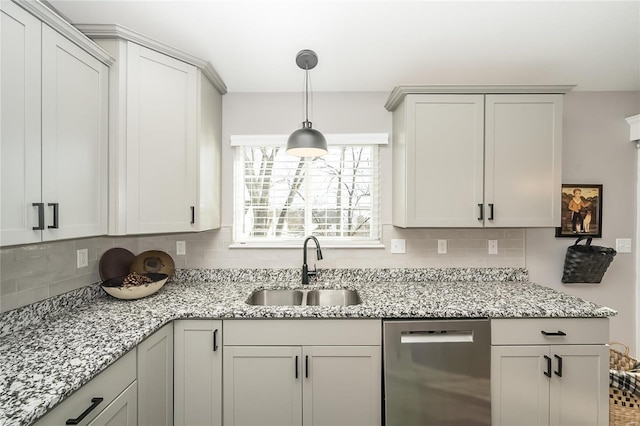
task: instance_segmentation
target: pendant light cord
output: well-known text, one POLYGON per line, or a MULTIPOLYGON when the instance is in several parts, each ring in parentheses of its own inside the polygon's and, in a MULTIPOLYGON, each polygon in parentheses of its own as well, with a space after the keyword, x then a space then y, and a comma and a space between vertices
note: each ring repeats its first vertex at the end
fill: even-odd
POLYGON ((308 122, 309 97, 308 92, 308 75, 309 71, 308 68, 308 64, 305 64, 305 121, 308 122))

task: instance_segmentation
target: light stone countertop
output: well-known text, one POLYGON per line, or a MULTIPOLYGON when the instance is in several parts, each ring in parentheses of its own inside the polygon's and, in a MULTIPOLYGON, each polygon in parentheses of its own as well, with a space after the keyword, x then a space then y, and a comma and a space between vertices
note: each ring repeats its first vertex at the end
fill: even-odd
POLYGON ((423 281, 424 275, 413 278, 405 273, 399 280, 392 274, 381 274, 385 281, 376 281, 366 276, 351 280, 343 275, 309 286, 309 288, 349 288, 358 290, 362 300, 360 305, 319 307, 305 306, 250 306, 244 302, 254 290, 262 288, 301 288, 295 279, 297 272, 285 273, 282 280, 263 282, 253 279, 242 281, 243 274, 236 275, 233 282, 222 282, 224 278, 206 282, 201 280, 212 278, 200 273, 179 273, 175 281, 164 286, 158 293, 143 299, 128 301, 118 300, 106 295, 92 298, 79 305, 49 314, 46 318, 0 337, 0 425, 29 425, 165 324, 175 319, 194 318, 449 318, 554 317, 607 317, 617 315, 614 310, 522 280, 527 278, 526 272, 514 281, 489 281, 493 276, 480 276, 481 281, 472 281, 474 275, 462 274, 458 282, 423 281))

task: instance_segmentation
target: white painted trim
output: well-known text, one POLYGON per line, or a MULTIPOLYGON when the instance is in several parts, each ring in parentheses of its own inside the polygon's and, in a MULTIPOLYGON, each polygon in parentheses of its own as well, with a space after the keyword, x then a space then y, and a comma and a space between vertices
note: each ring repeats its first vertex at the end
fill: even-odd
POLYGON ((110 55, 96 44, 89 38, 44 4, 38 1, 28 0, 13 0, 16 4, 24 9, 55 30, 59 33, 106 65, 110 66, 116 61, 110 55))
POLYGON ((407 94, 565 94, 572 90, 577 85, 466 85, 399 85, 394 88, 385 104, 385 108, 389 111, 393 111, 407 94))
POLYGON ((199 58, 180 50, 174 48, 164 43, 141 34, 117 24, 75 24, 75 27, 87 36, 93 39, 111 39, 116 38, 126 40, 132 42, 174 58, 193 65, 201 69, 203 73, 219 92, 223 95, 227 93, 227 86, 210 62, 199 58))
POLYGON ((638 143, 640 149, 640 114, 637 115, 626 118, 626 120, 630 127, 630 141, 638 143))
MULTIPOLYGON (((387 145, 389 142, 389 133, 355 133, 353 134, 324 134, 329 146, 359 145, 387 145)), ((270 147, 286 146, 289 135, 230 135, 230 146, 268 146, 270 147)))

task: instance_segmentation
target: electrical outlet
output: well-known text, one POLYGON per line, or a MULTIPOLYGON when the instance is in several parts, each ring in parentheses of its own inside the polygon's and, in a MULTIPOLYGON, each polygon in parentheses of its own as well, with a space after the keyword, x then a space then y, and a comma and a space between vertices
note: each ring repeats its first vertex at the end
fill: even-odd
POLYGON ((616 251, 619 253, 631 253, 632 251, 632 240, 629 238, 619 238, 621 239, 616 239, 616 251))
POLYGON ((488 254, 493 255, 499 254, 498 253, 498 241, 496 240, 488 240, 488 254))
POLYGON ((391 253, 394 254, 402 254, 406 253, 406 241, 403 239, 392 239, 391 242, 391 253))
POLYGON ((88 265, 88 249, 80 249, 78 250, 77 251, 77 269, 81 268, 89 266, 88 265))
POLYGON ((446 254, 447 252, 447 241, 446 239, 444 240, 438 240, 438 254, 446 254))
POLYGON ((186 255, 186 242, 184 241, 176 241, 176 254, 179 255, 186 255))

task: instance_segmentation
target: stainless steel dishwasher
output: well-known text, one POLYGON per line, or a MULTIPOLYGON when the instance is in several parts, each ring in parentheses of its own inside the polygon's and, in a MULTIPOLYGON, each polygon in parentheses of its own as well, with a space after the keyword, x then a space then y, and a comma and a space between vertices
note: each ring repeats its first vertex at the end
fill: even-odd
POLYGON ((490 328, 488 319, 476 320, 430 320, 418 321, 388 320, 384 322, 384 401, 386 426, 426 426, 430 425, 445 426, 491 425, 490 384, 490 328))

